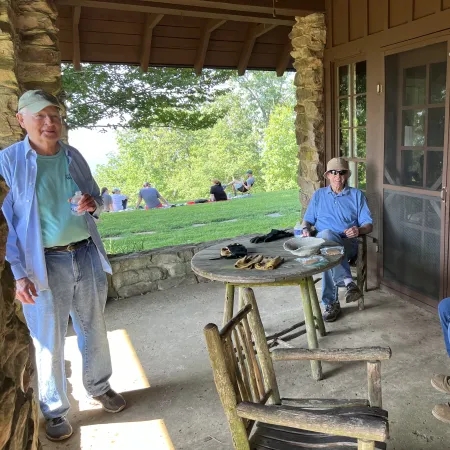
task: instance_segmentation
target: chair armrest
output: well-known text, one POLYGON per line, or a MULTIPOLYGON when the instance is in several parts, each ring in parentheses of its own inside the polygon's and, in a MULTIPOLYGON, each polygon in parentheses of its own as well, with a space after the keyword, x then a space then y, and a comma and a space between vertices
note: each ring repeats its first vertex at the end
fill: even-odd
POLYGON ((388 422, 387 419, 357 413, 341 416, 331 413, 319 413, 301 410, 297 411, 292 408, 274 405, 264 405, 246 402, 237 405, 237 413, 240 417, 256 421, 317 432, 326 433, 333 435, 350 437, 370 441, 386 441, 389 436, 388 422))
POLYGON ((386 360, 390 359, 392 353, 390 347, 361 347, 363 348, 340 349, 312 349, 298 348, 278 349, 272 350, 271 354, 274 361, 299 360, 310 360, 333 361, 369 361, 386 360))

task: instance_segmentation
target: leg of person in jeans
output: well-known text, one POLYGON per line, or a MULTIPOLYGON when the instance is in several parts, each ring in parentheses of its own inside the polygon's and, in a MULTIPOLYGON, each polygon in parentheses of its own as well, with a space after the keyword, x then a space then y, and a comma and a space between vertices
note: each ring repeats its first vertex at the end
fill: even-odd
POLYGON ((338 296, 338 286, 347 286, 346 301, 356 301, 359 297, 353 300, 354 295, 353 292, 355 287, 359 293, 359 290, 353 281, 350 268, 348 261, 356 255, 357 249, 357 242, 353 239, 342 238, 338 233, 331 230, 323 230, 317 234, 317 237, 334 242, 344 247, 344 256, 340 265, 323 273, 322 282, 322 302, 325 307, 324 320, 329 321, 334 321, 339 315, 341 311, 338 296))
MULTIPOLYGON (((445 298, 438 304, 438 312, 442 328, 445 346, 447 351, 448 356, 450 356, 450 298, 445 298)), ((439 391, 450 395, 450 376, 443 374, 436 374, 432 377, 431 382, 432 386, 439 391)), ((437 419, 450 424, 450 407, 448 402, 443 404, 438 404, 433 408, 432 413, 437 419)))

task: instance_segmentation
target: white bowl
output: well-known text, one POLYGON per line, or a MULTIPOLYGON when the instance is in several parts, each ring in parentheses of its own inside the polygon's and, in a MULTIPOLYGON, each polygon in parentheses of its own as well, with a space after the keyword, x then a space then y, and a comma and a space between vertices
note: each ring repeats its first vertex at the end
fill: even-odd
POLYGON ((325 243, 324 239, 312 237, 296 237, 286 241, 284 244, 284 249, 288 251, 297 256, 305 257, 313 255, 318 253, 321 246, 325 243))

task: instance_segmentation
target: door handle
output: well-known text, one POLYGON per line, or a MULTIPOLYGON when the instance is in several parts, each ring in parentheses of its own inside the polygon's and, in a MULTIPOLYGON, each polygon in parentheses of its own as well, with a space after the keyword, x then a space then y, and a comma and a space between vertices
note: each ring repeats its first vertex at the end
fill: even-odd
POLYGON ((442 187, 442 188, 440 192, 440 198, 442 202, 445 202, 446 200, 446 195, 447 189, 446 187, 442 187))

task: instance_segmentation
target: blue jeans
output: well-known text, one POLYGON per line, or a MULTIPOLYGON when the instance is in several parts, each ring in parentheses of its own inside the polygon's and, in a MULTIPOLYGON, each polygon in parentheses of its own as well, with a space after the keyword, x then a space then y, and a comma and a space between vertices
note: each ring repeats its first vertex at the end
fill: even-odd
POLYGON ((445 298, 439 303, 438 308, 438 312, 443 332, 446 349, 450 358, 450 337, 449 332, 450 332, 449 328, 450 322, 450 298, 445 298))
POLYGON ((348 261, 354 258, 357 254, 357 240, 355 239, 342 238, 338 233, 327 229, 318 233, 317 236, 323 239, 333 241, 344 247, 344 255, 341 264, 327 271, 322 274, 322 302, 325 307, 327 307, 339 302, 338 299, 338 287, 344 285, 344 278, 352 278, 350 267, 348 261))
POLYGON ((103 314, 107 295, 107 282, 95 244, 91 242, 71 252, 47 252, 45 256, 50 289, 40 292, 35 301, 35 305, 23 304, 23 310, 36 351, 36 362, 38 377, 39 399, 42 412, 46 420, 66 415, 70 406, 66 391, 67 384, 65 372, 64 343, 70 314, 77 337, 78 346, 82 356, 83 383, 88 395, 99 396, 110 389, 109 381, 112 371, 106 326, 103 314))

